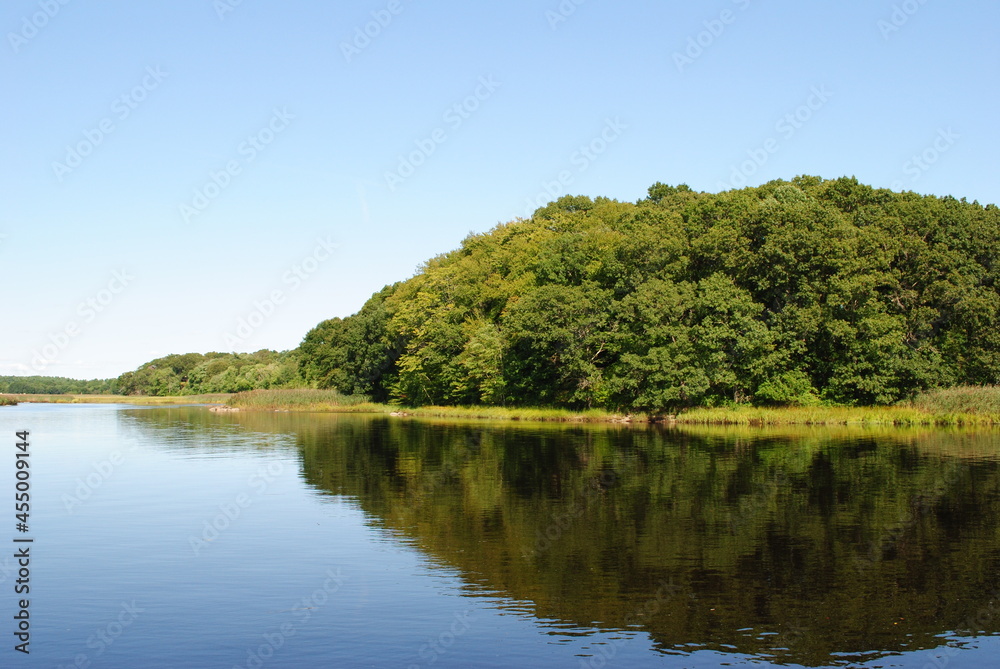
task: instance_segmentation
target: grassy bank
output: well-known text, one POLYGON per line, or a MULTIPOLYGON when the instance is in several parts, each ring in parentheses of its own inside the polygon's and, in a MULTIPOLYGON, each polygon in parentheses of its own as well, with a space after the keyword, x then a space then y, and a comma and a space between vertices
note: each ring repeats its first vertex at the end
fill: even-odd
POLYGON ((11 398, 17 402, 60 403, 91 403, 145 405, 211 404, 223 404, 232 396, 228 394, 216 394, 177 396, 135 396, 113 395, 59 394, 15 394, 13 395, 0 396, 0 401, 5 397, 11 398))
POLYGON ((768 408, 764 407, 704 408, 687 411, 677 417, 678 422, 697 424, 780 425, 888 425, 911 426, 977 426, 1000 425, 1000 386, 970 387, 966 386, 932 391, 921 394, 912 401, 900 405, 876 407, 855 407, 833 406, 768 408))
POLYGON ((1000 386, 963 386, 931 391, 921 394, 911 403, 914 408, 930 412, 939 413, 970 414, 1000 416, 1000 386))
POLYGON ((405 416, 464 419, 575 422, 671 422, 686 424, 720 425, 846 425, 919 426, 979 426, 1000 425, 1000 387, 958 388, 928 393, 906 405, 879 407, 856 407, 834 406, 773 408, 745 406, 726 408, 695 408, 670 417, 638 415, 631 416, 599 410, 574 411, 563 409, 535 408, 429 406, 408 408, 370 402, 367 398, 342 395, 334 390, 297 389, 293 390, 259 390, 235 394, 227 402, 230 407, 242 410, 287 411, 343 413, 376 413, 405 416))
POLYGON ((676 417, 677 423, 713 425, 884 425, 907 426, 973 426, 1000 425, 1000 414, 961 412, 936 412, 908 406, 872 407, 792 407, 770 408, 750 406, 734 408, 699 408, 682 413, 676 417))
POLYGON ((578 412, 564 409, 491 407, 487 406, 475 407, 429 406, 397 410, 403 414, 421 417, 458 418, 468 418, 486 420, 540 421, 563 422, 644 422, 649 419, 645 416, 629 416, 592 409, 578 412))
POLYGON ((368 398, 343 395, 334 390, 291 389, 287 390, 258 390, 234 394, 227 403, 230 407, 242 410, 286 411, 344 413, 377 413, 406 416, 452 418, 466 418, 492 420, 556 421, 563 422, 605 422, 625 420, 625 416, 597 410, 590 410, 582 412, 560 409, 531 408, 432 406, 409 408, 370 402, 368 398))
POLYGON ((343 395, 336 390, 298 389, 283 389, 281 390, 256 390, 237 393, 231 396, 226 404, 232 408, 243 410, 288 411, 346 413, 389 413, 393 409, 385 405, 370 402, 368 398, 343 395))
POLYGON ((247 391, 231 395, 221 394, 162 397, 107 395, 0 395, 0 406, 26 402, 67 403, 114 403, 140 405, 223 404, 238 410, 344 413, 367 413, 434 418, 592 423, 609 422, 672 422, 695 425, 736 425, 755 426, 812 425, 823 426, 846 425, 889 426, 1000 426, 1000 386, 962 387, 928 392, 905 404, 881 407, 818 406, 814 407, 760 407, 694 408, 669 417, 638 415, 631 416, 600 410, 575 411, 564 409, 534 408, 430 406, 409 408, 371 402, 368 398, 343 395, 334 390, 299 389, 247 391))

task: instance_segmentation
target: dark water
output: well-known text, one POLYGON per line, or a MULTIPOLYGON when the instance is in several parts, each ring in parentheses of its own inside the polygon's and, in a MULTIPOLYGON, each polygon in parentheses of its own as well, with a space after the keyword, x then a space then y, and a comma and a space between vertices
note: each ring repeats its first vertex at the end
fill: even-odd
MULTIPOLYGON (((31 656, 14 652, 13 550, 0 556, 0 666, 59 667, 711 667, 732 666, 997 667, 1000 653, 1000 433, 935 431, 654 429, 645 427, 577 427, 417 421, 376 417, 279 414, 213 414, 202 408, 153 409, 78 405, 23 405, 0 410, 8 473, 0 477, 0 499, 13 499, 15 429, 32 430, 31 656)), ((9 508, 0 541, 13 547, 15 513, 9 508)))

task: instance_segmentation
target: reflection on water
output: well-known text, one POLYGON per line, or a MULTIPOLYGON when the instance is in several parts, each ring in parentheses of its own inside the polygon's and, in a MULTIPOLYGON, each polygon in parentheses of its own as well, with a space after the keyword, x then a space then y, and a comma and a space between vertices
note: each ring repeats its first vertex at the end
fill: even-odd
MULTIPOLYGON (((621 631, 610 642, 623 644, 645 634, 662 655, 706 649, 807 666, 843 664, 944 646, 961 647, 970 639, 1000 632, 1000 437, 997 433, 840 429, 675 429, 617 426, 543 426, 402 420, 378 417, 280 414, 212 414, 202 409, 123 410, 121 423, 173 448, 194 448, 213 454, 213 434, 231 451, 237 434, 258 448, 295 446, 300 450, 304 480, 318 492, 354 499, 373 525, 402 542, 410 542, 437 565, 460 573, 467 597, 497 598, 497 605, 528 613, 562 639, 599 630, 621 631)), ((600 666, 598 651, 594 657, 578 659, 583 666, 600 666)))

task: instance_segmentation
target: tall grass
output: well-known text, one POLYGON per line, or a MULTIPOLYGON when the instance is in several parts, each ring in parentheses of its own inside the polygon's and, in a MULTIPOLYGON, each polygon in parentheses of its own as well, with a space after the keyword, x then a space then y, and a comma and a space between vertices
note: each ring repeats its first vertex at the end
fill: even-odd
POLYGON ((12 397, 5 395, 0 395, 0 406, 12 406, 18 404, 17 400, 12 397))
POLYGON ((834 406, 769 408, 765 407, 707 408, 692 409, 676 416, 676 421, 680 423, 704 424, 757 425, 880 425, 911 426, 977 426, 1000 425, 1000 410, 992 409, 990 405, 968 401, 964 405, 957 402, 951 404, 915 401, 904 405, 863 407, 834 406))
POLYGON ((531 408, 514 408, 483 406, 462 407, 458 406, 430 406, 407 408, 371 402, 368 397, 343 395, 335 390, 299 389, 246 391, 233 395, 228 402, 229 407, 247 410, 274 410, 352 413, 378 413, 422 417, 463 418, 490 420, 582 422, 604 422, 627 419, 623 415, 610 413, 599 410, 575 411, 563 409, 531 408))
POLYGON ((965 386, 929 391, 917 396, 911 403, 913 407, 929 412, 942 413, 960 413, 1000 415, 1000 386, 965 386))
MULTIPOLYGON (((630 422, 633 418, 620 414, 610 413, 602 410, 592 409, 581 411, 574 411, 566 409, 534 408, 514 408, 487 406, 464 407, 460 406, 428 406, 424 407, 401 409, 402 414, 422 417, 466 418, 490 420, 573 422, 630 422)), ((637 419, 644 422, 647 417, 641 416, 637 419)))
MULTIPOLYGON (((837 406, 787 407, 767 407, 695 408, 665 419, 669 422, 709 425, 820 425, 955 426, 1000 425, 1000 387, 958 388, 926 394, 909 403, 893 406, 859 407, 837 406)), ((272 410, 355 413, 388 413, 419 417, 464 418, 488 420, 583 422, 643 422, 661 418, 648 416, 630 416, 598 410, 574 411, 566 409, 533 408, 430 406, 406 408, 371 402, 367 397, 342 395, 335 390, 299 389, 244 391, 232 396, 228 403, 230 407, 249 410, 272 410)))
POLYGON ((280 389, 276 390, 257 390, 241 392, 230 397, 227 403, 229 407, 252 410, 326 411, 333 412, 388 412, 390 408, 370 402, 368 397, 343 395, 336 390, 300 389, 280 389))

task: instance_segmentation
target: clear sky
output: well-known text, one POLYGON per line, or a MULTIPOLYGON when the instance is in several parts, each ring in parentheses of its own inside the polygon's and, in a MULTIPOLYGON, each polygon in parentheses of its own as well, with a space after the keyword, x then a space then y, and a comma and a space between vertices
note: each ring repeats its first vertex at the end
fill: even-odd
POLYGON ((190 0, 162 1, 5 0, 0 7, 3 159, 0 163, 0 265, 6 278, 0 313, 0 374, 40 374, 88 378, 109 378, 167 353, 294 348, 317 321, 356 312, 373 290, 413 275, 421 262, 458 246, 464 236, 531 213, 533 206, 567 193, 636 201, 656 180, 711 192, 805 174, 833 178, 852 175, 871 185, 998 203, 1000 6, 995 0, 905 0, 655 2, 650 0, 509 0, 498 2, 190 0))

